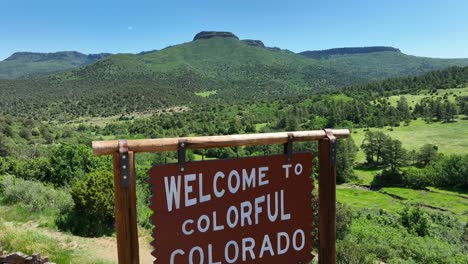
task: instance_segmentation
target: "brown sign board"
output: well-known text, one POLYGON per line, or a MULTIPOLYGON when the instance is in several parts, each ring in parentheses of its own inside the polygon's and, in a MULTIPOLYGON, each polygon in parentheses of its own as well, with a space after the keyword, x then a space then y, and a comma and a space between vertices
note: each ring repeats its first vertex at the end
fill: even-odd
POLYGON ((287 155, 279 155, 186 163, 183 172, 178 164, 155 165, 149 172, 152 193, 151 208, 154 213, 151 217, 153 226, 153 255, 156 259, 154 263, 205 263, 210 264, 233 263, 309 263, 312 259, 312 198, 313 182, 311 177, 312 171, 312 153, 298 153, 293 155, 288 163, 287 155))

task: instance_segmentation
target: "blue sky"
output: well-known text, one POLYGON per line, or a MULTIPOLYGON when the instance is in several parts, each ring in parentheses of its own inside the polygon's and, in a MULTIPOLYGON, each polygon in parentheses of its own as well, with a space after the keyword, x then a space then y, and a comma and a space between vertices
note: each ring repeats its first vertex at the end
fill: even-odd
POLYGON ((128 52, 133 53, 146 50, 159 49, 172 45, 190 41, 198 31, 208 30, 230 31, 242 38, 259 39, 269 46, 276 46, 297 52, 307 50, 324 49, 336 47, 381 45, 398 47, 407 54, 432 57, 468 57, 468 0, 300 0, 279 1, 275 0, 203 0, 183 1, 177 0, 165 1, 153 0, 149 1, 59 0, 1 0, 0 5, 0 61, 16 51, 28 51, 49 52, 65 50, 75 50, 87 53, 109 52, 114 53, 128 52))

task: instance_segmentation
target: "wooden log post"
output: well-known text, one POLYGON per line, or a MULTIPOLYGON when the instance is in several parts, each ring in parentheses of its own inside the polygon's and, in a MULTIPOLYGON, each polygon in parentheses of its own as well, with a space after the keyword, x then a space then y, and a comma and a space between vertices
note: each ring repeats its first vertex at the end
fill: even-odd
POLYGON ((114 179, 115 193, 115 219, 117 239, 118 263, 123 264, 139 264, 139 252, 137 226, 136 211, 136 183, 134 152, 129 152, 125 141, 119 141, 119 151, 113 154, 114 179), (124 161, 128 159, 128 163, 124 161))
POLYGON ((336 264, 336 139, 333 135, 330 130, 326 130, 327 137, 319 141, 319 242, 319 264, 336 264))

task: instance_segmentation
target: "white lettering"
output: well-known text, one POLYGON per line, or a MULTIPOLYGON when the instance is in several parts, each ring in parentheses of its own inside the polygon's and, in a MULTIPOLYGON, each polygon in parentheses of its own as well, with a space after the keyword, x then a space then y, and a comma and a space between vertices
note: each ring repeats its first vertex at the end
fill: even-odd
POLYGON ((173 209, 173 201, 174 199, 176 209, 180 209, 180 198, 181 180, 181 176, 177 176, 177 186, 176 188, 175 177, 171 175, 170 180, 170 185, 169 187, 168 177, 164 177, 166 194, 167 206, 168 210, 170 213, 173 209))
POLYGON ((196 175, 194 174, 189 174, 184 176, 184 180, 185 196, 185 206, 188 207, 196 204, 198 199, 194 198, 189 199, 189 194, 193 191, 193 187, 189 185, 189 182, 194 181, 195 181, 196 177, 196 175))
POLYGON ((208 216, 207 215, 203 215, 198 219, 197 224, 198 230, 203 233, 208 231, 208 230, 210 226, 210 221, 208 216), (205 223, 205 227, 202 226, 203 220, 205 223))
POLYGON ((268 235, 265 235, 263 241, 261 248, 261 249, 260 253, 259 258, 262 258, 264 254, 265 251, 269 251, 271 256, 274 256, 274 253, 272 245, 270 239, 268 235))
POLYGON ((244 226, 245 224, 245 219, 247 219, 250 226, 251 224, 252 226, 251 212, 252 214, 252 206, 251 202, 247 201, 245 201, 241 203, 241 226, 244 226))
POLYGON ((186 226, 191 223, 192 224, 195 222, 191 219, 187 219, 186 222, 185 220, 182 226, 182 231, 184 235, 190 235, 194 233, 194 230, 193 229, 189 231, 190 230, 187 230, 186 226))
POLYGON ((256 177, 255 168, 252 168, 252 169, 249 176, 247 173, 247 170, 245 169, 242 170, 243 184, 243 190, 245 190, 249 187, 250 188, 254 188, 255 186, 255 179, 256 177))
POLYGON ((281 196, 280 194, 281 206, 281 219, 282 221, 289 220, 291 219, 291 215, 289 213, 285 214, 284 204, 285 204, 284 194, 284 190, 281 190, 280 192, 281 196))
POLYGON ((265 171, 266 172, 270 169, 267 167, 260 167, 259 170, 259 186, 267 185, 269 182, 269 180, 264 180, 262 179, 266 177, 265 171))
POLYGON ((184 251, 180 249, 178 249, 176 250, 171 253, 170 260, 170 264, 175 264, 174 258, 175 260, 175 255, 180 254, 180 255, 184 255, 184 251))
POLYGON ((230 206, 227 212, 227 223, 230 228, 234 228, 237 224, 239 219, 239 215, 236 207, 234 206, 230 206), (231 220, 231 216, 234 211, 234 221, 231 220))
POLYGON ((281 167, 285 169, 285 178, 289 178, 289 169, 293 166, 290 164, 286 164, 281 167))
POLYGON ((303 168, 302 164, 299 163, 295 165, 295 170, 294 168, 296 176, 300 175, 302 173, 303 169, 303 168))
POLYGON ((229 263, 234 263, 237 261, 239 254, 239 250, 237 242, 233 240, 232 240, 228 242, 225 247, 225 258, 228 264, 229 263), (229 247, 232 245, 234 248, 235 253, 233 258, 230 258, 229 253, 229 247))
POLYGON ((224 195, 225 191, 224 189, 218 192, 217 183, 218 178, 224 178, 225 176, 223 172, 219 171, 215 174, 213 184, 213 187, 214 193, 217 198, 221 198, 224 195))
POLYGON ((212 248, 212 244, 209 244, 208 247, 208 264, 221 264, 221 262, 220 261, 214 262, 213 263, 212 248))
POLYGON ((219 225, 218 227, 217 222, 217 213, 215 210, 213 213, 213 230, 216 231, 224 230, 224 225, 219 225))
POLYGON ((228 178, 228 185, 229 191, 233 194, 234 194, 239 190, 240 186, 240 176, 238 172, 234 170, 232 170, 229 175, 228 178), (233 186, 233 178, 235 178, 236 182, 236 184, 234 188, 233 186))
POLYGON ((275 197, 275 210, 273 215, 271 212, 271 207, 272 209, 271 202, 271 194, 268 194, 267 197, 268 216, 270 222, 274 222, 277 219, 278 215, 278 192, 276 192, 274 193, 275 197))
POLYGON ((293 246, 294 250, 299 251, 303 249, 305 245, 305 235, 303 230, 299 229, 298 229, 294 232, 292 240, 293 242, 293 246), (301 236, 301 243, 299 247, 297 244, 297 235, 300 234, 301 236))
POLYGON ((285 232, 279 232, 277 235, 277 254, 280 255, 284 254, 288 251, 289 247, 289 235, 285 232), (285 245, 282 249, 281 244, 281 239, 282 237, 285 238, 285 245))
POLYGON ((198 251, 200 256, 200 262, 198 263, 204 263, 204 256, 202 248, 198 246, 192 248, 189 254, 189 264, 193 264, 194 263, 193 259, 195 251, 198 251))
POLYGON ((249 252, 250 253, 250 257, 253 261, 255 259, 255 255, 253 250, 255 246, 255 241, 254 239, 250 237, 247 237, 242 239, 242 260, 245 261, 247 260, 247 254, 245 253, 249 252), (251 245, 247 245, 248 242, 251 245))
POLYGON ((263 212, 263 210, 261 206, 258 204, 265 202, 265 196, 262 196, 255 198, 255 224, 258 224, 259 222, 259 214, 263 212))
POLYGON ((199 178, 199 192, 200 196, 199 201, 201 203, 206 202, 211 200, 211 194, 203 195, 203 179, 202 181, 203 174, 201 173, 200 172, 198 176, 199 178))

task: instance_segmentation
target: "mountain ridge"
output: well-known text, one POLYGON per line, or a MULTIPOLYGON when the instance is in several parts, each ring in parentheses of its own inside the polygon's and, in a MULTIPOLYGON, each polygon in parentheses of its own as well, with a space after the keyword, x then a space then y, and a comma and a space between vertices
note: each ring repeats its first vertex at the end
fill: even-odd
POLYGON ((26 113, 39 117, 59 117, 64 119, 80 116, 116 115, 124 113, 137 112, 183 105, 191 107, 195 104, 219 101, 232 103, 253 100, 270 100, 310 94, 325 91, 335 91, 342 87, 387 78, 420 74, 453 66, 468 66, 468 60, 433 59, 407 55, 400 52, 388 51, 340 55, 322 59, 310 58, 283 50, 274 51, 254 45, 229 37, 212 37, 175 45, 156 51, 139 54, 117 54, 77 68, 44 76, 39 76, 17 80, 0 80, 0 113, 19 115, 26 113), (217 91, 206 99, 195 94, 206 91, 217 91), (89 105, 101 105, 96 108, 89 105), (36 109, 33 113, 29 109, 36 109))
POLYGON ((363 47, 348 47, 334 48, 322 50, 317 50, 305 51, 297 53, 297 54, 312 58, 320 58, 338 55, 361 54, 377 52, 396 52, 401 53, 400 49, 388 46, 365 46, 363 47))
POLYGON ((100 60, 113 55, 109 53, 85 54, 75 51, 60 51, 58 52, 43 53, 41 52, 16 52, 4 60, 0 62, 0 79, 7 79, 26 78, 29 76, 40 75, 44 75, 68 70, 93 63, 100 60))
POLYGON ((20 52, 16 52, 11 55, 2 61, 29 61, 29 62, 45 60, 54 59, 59 59, 76 58, 94 60, 102 59, 109 56, 114 55, 110 53, 86 54, 76 51, 69 51, 47 52, 33 52, 24 51, 20 52))

